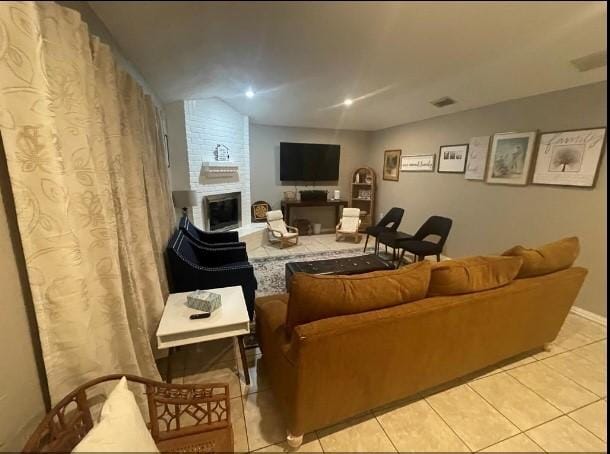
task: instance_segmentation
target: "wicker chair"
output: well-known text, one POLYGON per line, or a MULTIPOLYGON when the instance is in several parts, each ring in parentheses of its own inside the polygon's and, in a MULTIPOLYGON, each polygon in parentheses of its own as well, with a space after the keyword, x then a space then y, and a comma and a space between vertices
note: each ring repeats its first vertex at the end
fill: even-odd
MULTIPOLYGON (((147 401, 150 432, 160 452, 233 452, 233 436, 230 412, 230 398, 227 384, 188 384, 182 385, 162 383, 135 376, 126 375, 127 381, 144 385, 147 401)), ((60 401, 45 417, 23 448, 23 453, 71 452, 93 426, 90 404, 86 392, 98 384, 121 379, 124 375, 117 374, 100 377, 77 388, 60 401)))

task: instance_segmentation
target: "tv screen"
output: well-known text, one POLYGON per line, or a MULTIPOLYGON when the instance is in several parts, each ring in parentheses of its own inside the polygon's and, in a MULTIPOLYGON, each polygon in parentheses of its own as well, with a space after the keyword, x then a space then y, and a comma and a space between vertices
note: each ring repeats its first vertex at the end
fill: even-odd
POLYGON ((285 181, 334 181, 338 180, 339 174, 340 145, 322 144, 294 143, 280 142, 280 180, 285 181))

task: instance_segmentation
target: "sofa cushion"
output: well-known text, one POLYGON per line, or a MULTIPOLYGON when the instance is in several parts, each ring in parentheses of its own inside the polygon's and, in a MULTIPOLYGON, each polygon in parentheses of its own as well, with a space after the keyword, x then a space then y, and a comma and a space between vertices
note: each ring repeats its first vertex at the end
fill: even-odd
POLYGON ((523 259, 519 257, 492 256, 488 257, 476 256, 453 260, 447 260, 432 264, 431 277, 428 292, 428 296, 437 296, 465 294, 497 288, 509 283, 518 275, 523 259))
POLYGON ((568 268, 574 263, 579 253, 579 241, 577 237, 570 237, 558 241, 546 244, 536 248, 528 248, 518 245, 504 252, 502 256, 519 256, 523 258, 523 264, 517 276, 518 278, 531 277, 547 274, 568 268))
POLYGON ((330 276, 295 273, 292 279, 287 311, 286 329, 289 334, 295 326, 330 317, 359 313, 397 305, 425 298, 430 280, 430 262, 424 261, 395 270, 374 272, 349 276, 338 275, 330 276))
POLYGON ((109 395, 101 410, 100 420, 76 446, 72 452, 94 452, 98 453, 107 452, 135 452, 158 453, 159 451, 148 429, 137 404, 133 393, 128 389, 126 378, 123 377, 109 395))

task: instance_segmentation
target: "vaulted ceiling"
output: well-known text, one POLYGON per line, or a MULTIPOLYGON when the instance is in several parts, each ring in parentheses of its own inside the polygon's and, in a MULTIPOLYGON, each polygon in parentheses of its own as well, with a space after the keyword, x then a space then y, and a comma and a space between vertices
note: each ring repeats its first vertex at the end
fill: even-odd
POLYGON ((522 97, 607 80, 606 66, 580 73, 569 61, 606 49, 606 2, 148 2, 94 1, 89 3, 110 31, 126 57, 133 62, 163 102, 217 96, 259 124, 373 130, 522 97), (440 109, 429 103, 444 96, 455 98, 456 104, 440 109), (244 95, 250 86, 256 95, 250 99, 244 95), (342 104, 347 97, 355 100, 349 108, 342 104))

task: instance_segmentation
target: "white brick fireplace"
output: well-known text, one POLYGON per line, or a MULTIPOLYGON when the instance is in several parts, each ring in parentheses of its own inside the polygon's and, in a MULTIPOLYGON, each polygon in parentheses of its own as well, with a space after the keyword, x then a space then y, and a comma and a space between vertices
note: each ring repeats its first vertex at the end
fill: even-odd
POLYGON ((240 192, 241 196, 241 225, 248 225, 251 219, 249 129, 249 118, 241 114, 218 98, 209 99, 180 101, 166 106, 172 186, 174 190, 190 189, 197 192, 198 205, 192 208, 192 221, 202 229, 206 227, 203 207, 205 196, 240 192), (229 161, 218 161, 214 151, 218 149, 228 151, 229 161))

